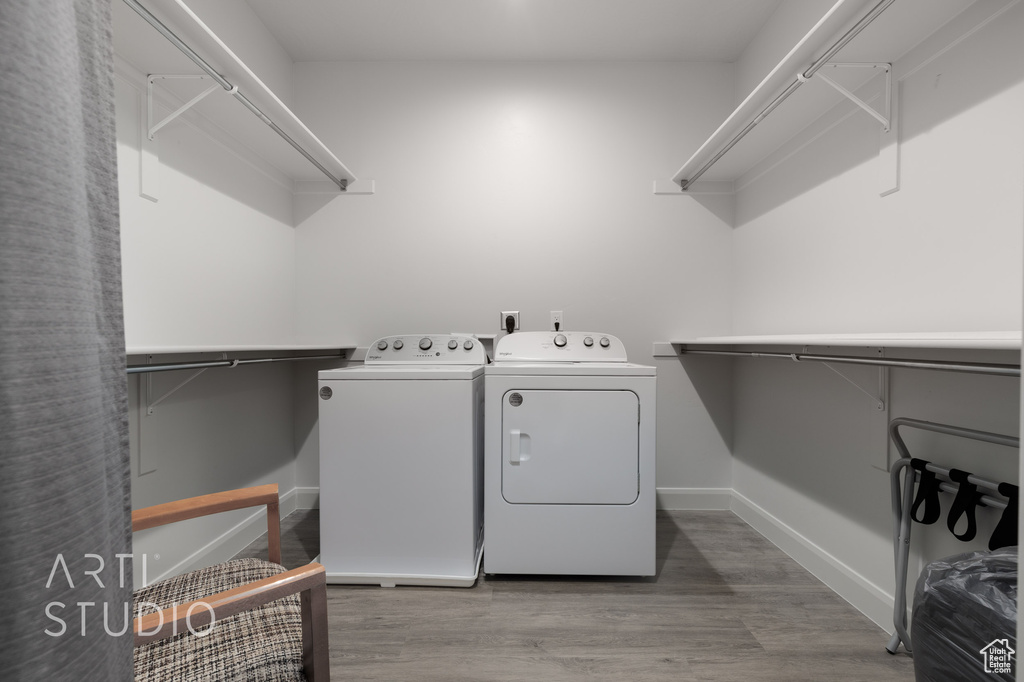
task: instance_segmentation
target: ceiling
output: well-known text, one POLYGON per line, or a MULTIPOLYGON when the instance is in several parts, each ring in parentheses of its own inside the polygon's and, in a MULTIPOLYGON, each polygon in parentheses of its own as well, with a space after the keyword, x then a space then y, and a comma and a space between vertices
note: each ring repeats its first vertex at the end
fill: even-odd
POLYGON ((780 4, 778 0, 290 0, 245 0, 293 61, 404 60, 669 61, 735 61, 780 4))

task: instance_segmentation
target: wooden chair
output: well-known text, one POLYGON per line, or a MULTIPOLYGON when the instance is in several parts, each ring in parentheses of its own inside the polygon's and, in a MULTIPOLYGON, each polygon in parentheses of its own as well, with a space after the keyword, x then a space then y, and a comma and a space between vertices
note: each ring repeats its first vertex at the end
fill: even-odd
POLYGON ((269 562, 258 559, 233 560, 159 582, 135 591, 133 613, 138 617, 140 604, 144 615, 134 620, 135 662, 135 681, 175 680, 305 680, 309 682, 329 682, 329 650, 327 629, 325 568, 316 562, 288 571, 281 566, 281 550, 278 487, 273 484, 195 497, 137 510, 132 513, 133 531, 236 509, 267 505, 269 562))

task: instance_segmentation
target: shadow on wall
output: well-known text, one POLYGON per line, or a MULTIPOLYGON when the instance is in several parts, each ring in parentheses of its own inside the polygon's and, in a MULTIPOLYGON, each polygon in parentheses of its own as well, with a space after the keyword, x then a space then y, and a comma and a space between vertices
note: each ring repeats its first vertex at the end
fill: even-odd
POLYGON ((731 192, 726 194, 706 194, 694 193, 690 195, 694 200, 710 213, 720 220, 724 225, 735 226, 735 203, 731 192))
MULTIPOLYGON (((343 196, 336 191, 326 190, 322 191, 298 191, 294 199, 293 218, 293 226, 298 227, 329 204, 343 196)), ((352 198, 344 197, 348 201, 352 198)))
MULTIPOLYGON (((187 114, 157 132, 148 153, 157 157, 144 166, 138 161, 119 169, 119 175, 135 176, 131 183, 122 177, 120 184, 123 192, 129 187, 137 193, 143 179, 158 200, 171 198, 181 194, 182 182, 179 178, 187 178, 194 182, 282 223, 293 225, 290 182, 261 167, 258 161, 250 162, 226 143, 190 121, 187 114)), ((116 83, 117 144, 121 147, 131 149, 137 160, 143 152, 140 119, 145 117, 145 87, 118 73, 116 83)), ((170 112, 160 109, 156 114, 165 115, 170 112)), ((195 195, 186 195, 193 201, 195 195)))
MULTIPOLYGON (((769 359, 736 359, 736 430, 734 456, 747 470, 736 483, 737 491, 786 521, 788 514, 807 515, 796 497, 806 497, 819 504, 821 509, 883 536, 891 532, 889 473, 880 469, 883 448, 895 452, 888 443, 885 421, 874 420, 872 401, 820 363, 798 363, 769 359)), ((891 370, 888 419, 901 416, 1014 435, 1018 430, 1019 398, 1017 382, 1008 378, 910 369, 891 370)), ((992 480, 1017 480, 1017 453, 1001 447, 930 434, 907 433, 912 455, 971 471, 992 480)), ((983 546, 999 515, 979 512, 978 544, 983 546)), ((846 366, 842 371, 861 386, 870 386, 874 369, 846 366)), ((942 500, 942 533, 952 496, 942 500)), ((954 543, 946 543, 946 550, 958 549, 954 543)), ((805 522, 812 527, 818 524, 812 519, 805 522)), ((975 547, 963 544, 961 552, 975 547)))
POLYGON ((296 454, 296 484, 298 488, 319 487, 319 418, 318 371, 326 369, 332 369, 349 366, 347 361, 331 361, 317 362, 292 362, 293 414, 293 428, 294 450, 296 454))
MULTIPOLYGON (((1024 83, 1024 57, 1019 38, 1024 28, 1024 6, 1017 4, 959 44, 937 44, 923 63, 919 57, 910 56, 894 64, 894 97, 898 98, 900 112, 898 130, 899 144, 904 144, 967 112, 978 105, 1024 83)), ((743 200, 738 206, 736 226, 746 224, 818 186, 876 158, 879 152, 880 124, 847 100, 840 98, 840 103, 736 183, 743 200), (804 163, 811 147, 815 148, 813 163, 804 163)), ((885 79, 880 74, 856 91, 856 95, 879 108, 885 79)), ((801 105, 799 90, 771 115, 782 117, 801 105)), ((828 87, 812 80, 803 89, 828 87)))
POLYGON ((723 442, 731 453, 733 452, 734 428, 734 408, 733 401, 734 363, 732 359, 725 357, 691 356, 682 355, 680 359, 684 372, 691 382, 707 413, 710 417, 723 442))

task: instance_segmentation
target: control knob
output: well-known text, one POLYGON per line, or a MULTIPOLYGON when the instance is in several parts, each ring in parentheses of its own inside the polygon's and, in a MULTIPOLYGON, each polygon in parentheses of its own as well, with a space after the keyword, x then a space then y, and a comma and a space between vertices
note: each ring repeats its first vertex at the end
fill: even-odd
POLYGON ((470 350, 474 347, 474 343, 471 339, 467 339, 464 343, 463 346, 466 351, 470 350))
POLYGON ((448 342, 447 346, 449 350, 456 350, 458 347, 458 342, 456 339, 452 339, 448 342))
POLYGON ((379 351, 383 351, 387 349, 389 343, 385 340, 380 340, 376 346, 379 351))
POLYGON ((403 348, 404 347, 404 343, 401 339, 397 339, 392 343, 393 347, 395 350, 399 350, 403 348))
POLYGON ((432 346, 432 340, 428 337, 423 337, 419 342, 419 348, 424 351, 429 350, 432 346))
POLYGON ((602 337, 599 342, 602 348, 607 348, 610 346, 610 340, 606 337, 602 337))
POLYGON ((555 345, 560 348, 566 346, 567 342, 566 336, 562 334, 557 334, 554 339, 555 345))
POLYGON ((592 347, 594 342, 592 337, 588 336, 584 338, 584 342, 583 342, 586 347, 592 347))

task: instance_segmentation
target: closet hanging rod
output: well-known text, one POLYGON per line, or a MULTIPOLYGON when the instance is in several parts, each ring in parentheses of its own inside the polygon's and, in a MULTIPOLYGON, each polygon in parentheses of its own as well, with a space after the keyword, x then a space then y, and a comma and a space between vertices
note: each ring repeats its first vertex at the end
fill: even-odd
POLYGON ((347 179, 337 177, 273 121, 231 83, 183 41, 153 14, 136 0, 124 0, 124 2, 143 18, 148 23, 241 103, 326 176, 342 191, 346 190, 348 183, 347 179))
POLYGON ((347 359, 343 350, 340 354, 334 354, 310 356, 282 357, 204 361, 196 362, 169 363, 158 365, 135 365, 127 367, 127 374, 135 374, 166 371, 213 368, 214 367, 235 367, 241 365, 263 363, 300 361, 315 360, 340 360, 347 359))
POLYGON ((873 366, 924 369, 1014 377, 1021 377, 1021 368, 1015 365, 988 363, 958 362, 949 361, 884 358, 865 358, 849 356, 835 356, 801 353, 791 353, 721 350, 699 350, 683 348, 679 352, 683 354, 741 357, 790 359, 798 362, 807 361, 869 365, 873 366))
POLYGON ((679 180, 681 190, 685 191, 785 100, 811 77, 896 0, 882 0, 868 12, 845 34, 829 48, 805 71, 797 75, 793 81, 718 152, 707 162, 687 178, 679 180))

